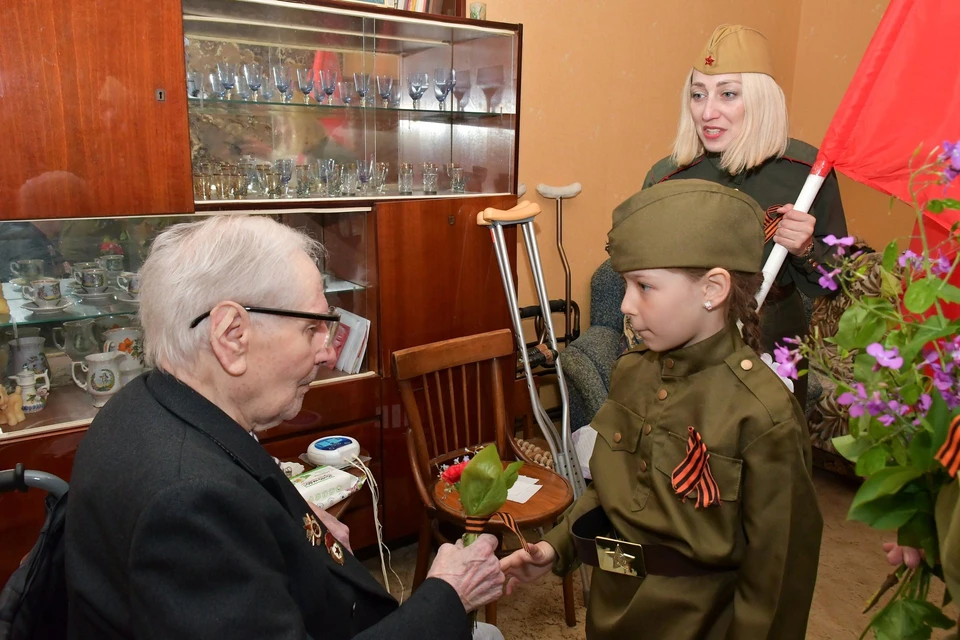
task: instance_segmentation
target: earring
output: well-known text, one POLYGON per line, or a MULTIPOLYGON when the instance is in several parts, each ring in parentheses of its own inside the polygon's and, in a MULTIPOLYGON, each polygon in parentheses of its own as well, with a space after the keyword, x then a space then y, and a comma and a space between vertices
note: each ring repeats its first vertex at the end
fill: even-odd
POLYGON ((703 303, 704 308, 708 311, 711 311, 713 307, 712 303, 708 300, 703 303))

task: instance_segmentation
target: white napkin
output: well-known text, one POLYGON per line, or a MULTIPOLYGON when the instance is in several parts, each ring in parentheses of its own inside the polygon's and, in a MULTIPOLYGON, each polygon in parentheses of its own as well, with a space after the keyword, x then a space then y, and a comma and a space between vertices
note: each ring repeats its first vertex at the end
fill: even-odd
POLYGON ((516 482, 508 491, 507 500, 522 504, 527 502, 530 498, 542 488, 537 479, 521 475, 519 475, 516 482))

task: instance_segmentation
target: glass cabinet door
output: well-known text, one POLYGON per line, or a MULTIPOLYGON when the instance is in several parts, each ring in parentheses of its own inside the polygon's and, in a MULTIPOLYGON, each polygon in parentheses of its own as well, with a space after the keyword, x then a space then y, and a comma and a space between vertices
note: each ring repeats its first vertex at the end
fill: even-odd
MULTIPOLYGON (((100 218, 30 221, 0 221, 0 276, 3 298, 0 308, 0 401, 26 383, 16 378, 27 368, 29 375, 47 374, 33 381, 39 398, 35 407, 24 400, 24 421, 8 425, 6 411, 0 409, 0 439, 27 429, 56 428, 89 423, 101 405, 127 381, 145 370, 139 316, 139 279, 138 272, 156 235, 172 225, 204 219, 198 216, 100 218), (100 354, 115 352, 114 368, 97 369, 100 354), (92 389, 87 376, 98 370, 106 378, 95 381, 106 389, 92 389)), ((376 298, 373 292, 373 217, 369 207, 323 209, 295 208, 268 212, 240 212, 231 215, 268 215, 286 225, 302 230, 321 242, 327 250, 317 267, 322 271, 326 301, 342 315, 334 345, 339 359, 334 370, 322 369, 315 384, 362 373, 377 372, 376 298)))
POLYGON ((466 24, 404 15, 271 0, 183 0, 186 72, 196 202, 347 199, 414 198, 511 193, 516 182, 518 27, 488 23, 466 24))

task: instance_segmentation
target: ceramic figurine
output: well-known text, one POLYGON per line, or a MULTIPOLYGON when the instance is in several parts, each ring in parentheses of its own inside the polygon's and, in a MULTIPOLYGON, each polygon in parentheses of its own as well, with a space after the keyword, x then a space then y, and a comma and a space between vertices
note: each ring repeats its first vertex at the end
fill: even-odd
POLYGON ((13 393, 8 396, 0 384, 0 425, 8 425, 12 426, 27 419, 22 410, 22 397, 19 385, 13 393))
POLYGON ((39 374, 34 373, 26 364, 20 373, 9 377, 17 382, 17 388, 22 390, 22 411, 26 414, 39 412, 45 408, 50 386, 48 371, 46 370, 39 374))

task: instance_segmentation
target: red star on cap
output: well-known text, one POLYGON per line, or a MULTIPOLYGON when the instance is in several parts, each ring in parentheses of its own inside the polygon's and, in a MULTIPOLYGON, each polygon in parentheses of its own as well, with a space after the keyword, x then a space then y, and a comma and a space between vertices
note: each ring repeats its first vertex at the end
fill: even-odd
POLYGON ((715 61, 712 57, 708 55, 705 59, 705 63, 708 67, 713 65, 715 61))

